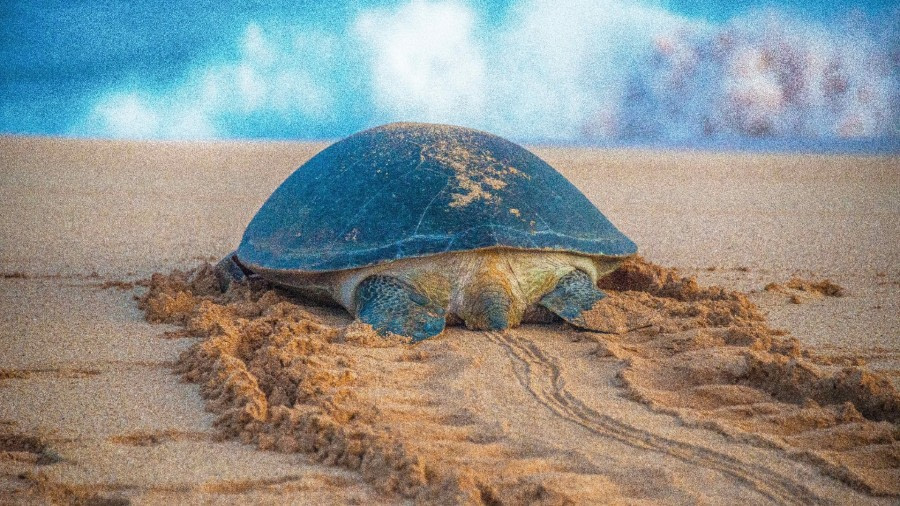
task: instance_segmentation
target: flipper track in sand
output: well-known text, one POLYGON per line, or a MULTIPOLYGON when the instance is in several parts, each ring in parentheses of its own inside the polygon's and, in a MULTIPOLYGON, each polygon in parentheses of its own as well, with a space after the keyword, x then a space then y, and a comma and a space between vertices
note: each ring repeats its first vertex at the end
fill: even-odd
POLYGON ((806 487, 762 466, 743 463, 730 456, 698 446, 663 437, 627 424, 591 409, 567 390, 559 368, 554 359, 546 356, 533 343, 520 339, 514 339, 502 332, 484 332, 488 339, 505 350, 508 356, 515 361, 514 367, 518 381, 536 400, 557 416, 582 427, 601 437, 608 437, 635 448, 663 453, 693 465, 700 466, 730 475, 772 501, 781 504, 825 504, 830 502, 815 494, 806 487))

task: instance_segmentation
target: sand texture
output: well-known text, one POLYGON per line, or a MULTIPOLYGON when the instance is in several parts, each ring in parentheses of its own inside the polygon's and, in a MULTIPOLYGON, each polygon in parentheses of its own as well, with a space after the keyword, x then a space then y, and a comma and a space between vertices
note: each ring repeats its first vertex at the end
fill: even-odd
POLYGON ((412 502, 514 504, 664 503, 893 504, 900 496, 900 210, 900 161, 889 157, 668 153, 635 150, 537 149, 640 246, 642 254, 600 283, 609 295, 587 316, 595 331, 580 331, 561 323, 531 324, 504 333, 474 332, 458 327, 417 345, 379 338, 340 309, 314 304, 256 280, 218 293, 207 265, 235 247, 247 221, 279 182, 324 145, 277 143, 157 143, 1 138, 0 350, 0 503, 234 503, 359 504, 412 502))

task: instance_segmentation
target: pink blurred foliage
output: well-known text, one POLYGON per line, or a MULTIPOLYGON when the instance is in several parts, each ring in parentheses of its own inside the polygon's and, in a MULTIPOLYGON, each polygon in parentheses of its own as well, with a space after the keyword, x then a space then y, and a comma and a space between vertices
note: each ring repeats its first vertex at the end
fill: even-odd
POLYGON ((849 16, 841 26, 819 26, 772 11, 761 11, 708 30, 681 28, 654 39, 645 65, 639 66, 632 76, 624 100, 623 137, 642 137, 651 136, 671 140, 702 137, 763 137, 856 138, 896 136, 900 111, 900 54, 895 19, 879 31, 859 13, 849 16))

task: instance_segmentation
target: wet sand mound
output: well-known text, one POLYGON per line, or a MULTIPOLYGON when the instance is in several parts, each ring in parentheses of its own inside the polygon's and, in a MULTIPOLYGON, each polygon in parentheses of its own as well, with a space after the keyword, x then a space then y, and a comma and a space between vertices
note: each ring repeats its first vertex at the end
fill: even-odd
POLYGON ((140 303, 149 321, 182 324, 190 334, 209 338, 182 355, 177 369, 186 379, 200 383, 208 409, 220 415, 216 423, 223 433, 264 449, 312 453, 322 462, 358 470, 382 492, 421 498, 459 499, 460 494, 472 496, 478 491, 461 490, 460 480, 439 476, 444 481, 430 487, 434 472, 426 469, 420 457, 409 452, 404 443, 378 427, 382 415, 376 405, 356 392, 375 383, 387 368, 400 369, 403 362, 414 363, 425 357, 422 352, 402 346, 402 341, 381 339, 365 325, 351 324, 341 330, 324 324, 319 318, 263 284, 255 286, 239 285, 219 295, 209 265, 194 272, 152 277, 149 290, 140 303))
POLYGON ((847 294, 844 288, 828 279, 817 281, 812 281, 800 278, 794 277, 784 284, 776 283, 769 283, 764 288, 765 291, 784 294, 788 296, 791 303, 799 304, 815 300, 819 300, 825 297, 843 297, 847 294))
POLYGON ((776 451, 870 493, 900 495, 900 397, 888 381, 862 369, 827 365, 785 333, 768 327, 761 312, 740 293, 709 287, 637 258, 629 261, 600 285, 611 295, 595 307, 587 318, 599 332, 575 332, 561 324, 528 326, 501 334, 450 329, 444 336, 415 345, 379 338, 366 324, 328 324, 317 309, 263 283, 237 284, 224 294, 218 293, 210 267, 153 277, 139 303, 149 321, 182 325, 184 334, 204 338, 181 356, 176 370, 198 385, 223 434, 266 449, 313 454, 322 462, 357 470, 383 493, 430 501, 493 503, 635 500, 698 501, 733 497, 734 491, 699 490, 678 478, 686 469, 699 478, 725 473, 735 484, 776 502, 815 502, 820 498, 786 467, 738 461, 726 451, 645 430, 605 412, 619 409, 621 393, 687 425, 713 430, 734 441, 776 451), (641 452, 653 452, 652 466, 641 452))
MULTIPOLYGON (((829 359, 817 357, 814 350, 803 349, 797 340, 767 325, 763 316, 744 295, 715 288, 700 288, 694 279, 680 278, 675 271, 654 266, 635 258, 602 282, 611 293, 611 304, 593 311, 601 320, 638 314, 652 314, 654 324, 635 332, 607 336, 603 341, 610 354, 628 363, 621 376, 634 398, 678 417, 682 421, 718 430, 731 436, 784 449, 793 457, 814 462, 829 474, 871 493, 900 495, 900 396, 889 380, 858 367, 835 367, 829 359)), ((784 285, 787 289, 816 293, 820 296, 843 296, 843 290, 829 281, 815 283, 794 279, 784 285)))

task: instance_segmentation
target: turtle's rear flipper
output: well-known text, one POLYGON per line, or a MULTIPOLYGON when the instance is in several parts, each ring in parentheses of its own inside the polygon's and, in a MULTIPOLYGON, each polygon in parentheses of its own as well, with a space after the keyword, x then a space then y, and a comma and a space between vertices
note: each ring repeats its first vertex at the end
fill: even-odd
POLYGON ((407 283, 395 277, 383 275, 373 275, 362 281, 356 288, 355 299, 356 316, 360 321, 370 324, 381 335, 391 333, 411 338, 415 342, 440 334, 444 330, 446 313, 443 308, 420 293, 407 283))
POLYGON ((560 279, 555 289, 544 296, 539 302, 541 306, 545 307, 568 322, 581 328, 590 329, 583 316, 583 312, 591 309, 595 303, 607 296, 596 287, 589 275, 582 271, 576 269, 560 279))
POLYGON ((232 252, 224 257, 214 268, 216 277, 219 283, 219 287, 223 292, 228 289, 232 282, 242 282, 246 280, 248 276, 253 273, 244 267, 237 259, 236 252, 232 252))

